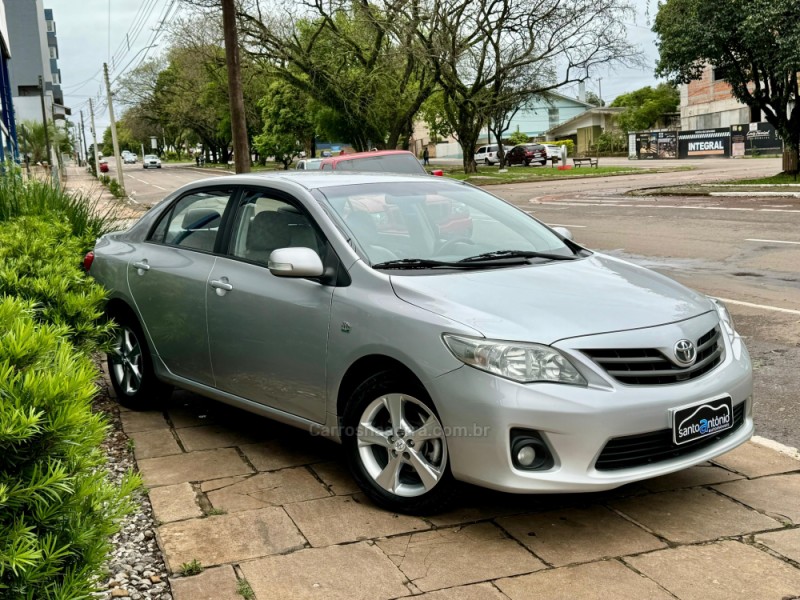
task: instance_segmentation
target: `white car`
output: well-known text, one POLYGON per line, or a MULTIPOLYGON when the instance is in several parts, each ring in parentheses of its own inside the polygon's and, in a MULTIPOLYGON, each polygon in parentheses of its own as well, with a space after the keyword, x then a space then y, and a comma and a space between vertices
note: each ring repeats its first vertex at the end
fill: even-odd
POLYGON ((542 144, 546 152, 547 158, 548 160, 554 156, 559 158, 561 155, 561 145, 551 144, 542 144))
POLYGON ((310 159, 303 159, 297 162, 296 170, 320 170, 321 168, 322 158, 312 158, 310 159))
POLYGON ((133 153, 129 152, 123 152, 122 157, 124 164, 135 164, 137 161, 137 155, 133 153))
POLYGON ((152 168, 162 168, 161 160, 155 155, 145 155, 143 159, 143 169, 152 168))
POLYGON ((498 145, 487 145, 479 148, 476 152, 474 158, 477 163, 482 163, 487 165, 491 165, 499 163, 499 158, 497 155, 498 149, 498 145))

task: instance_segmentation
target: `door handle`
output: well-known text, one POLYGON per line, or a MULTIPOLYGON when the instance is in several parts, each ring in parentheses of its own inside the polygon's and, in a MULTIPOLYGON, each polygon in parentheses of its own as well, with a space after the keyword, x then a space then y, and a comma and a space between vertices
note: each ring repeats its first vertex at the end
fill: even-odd
POLYGON ((150 266, 145 258, 143 260, 133 263, 133 267, 136 268, 139 275, 143 275, 145 271, 150 270, 150 266))
MULTIPOLYGON (((233 290, 233 286, 226 281, 220 280, 211 280, 210 283, 211 286, 219 291, 225 291, 225 292, 233 290)), ((227 279, 226 277, 222 279, 227 279)))

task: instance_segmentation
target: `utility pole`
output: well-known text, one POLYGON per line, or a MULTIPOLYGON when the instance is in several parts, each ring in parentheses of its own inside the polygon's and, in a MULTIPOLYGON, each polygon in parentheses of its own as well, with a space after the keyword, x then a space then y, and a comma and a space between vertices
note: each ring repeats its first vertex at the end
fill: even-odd
POLYGON ((234 0, 222 0, 223 26, 227 68, 234 156, 235 173, 250 173, 250 153, 248 144, 241 77, 241 69, 237 35, 234 0))
POLYGON ((599 99, 601 102, 601 106, 602 104, 602 89, 601 87, 602 77, 599 77, 598 80, 598 93, 599 99))
POLYGON ((113 108, 113 104, 111 91, 108 72, 108 64, 104 62, 104 75, 107 94, 111 133, 112 133, 112 140, 116 163, 116 167, 118 176, 117 178, 123 195, 127 195, 125 191, 123 169, 120 154, 115 120, 113 108))
POLYGON ((88 162, 89 158, 88 154, 88 150, 86 142, 85 129, 83 113, 81 109, 80 113, 81 121, 81 127, 80 132, 83 143, 84 157, 84 161, 88 162))
POLYGON ((91 123, 91 130, 93 142, 93 152, 94 156, 93 158, 95 165, 95 175, 99 178, 100 174, 97 142, 94 115, 92 99, 90 97, 89 102, 90 115, 91 123))

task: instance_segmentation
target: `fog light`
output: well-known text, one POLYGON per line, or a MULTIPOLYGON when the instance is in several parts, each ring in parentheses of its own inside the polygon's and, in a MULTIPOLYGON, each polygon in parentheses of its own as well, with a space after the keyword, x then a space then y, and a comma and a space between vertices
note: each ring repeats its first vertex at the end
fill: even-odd
POLYGON ((513 428, 510 433, 510 446, 512 463, 515 468, 528 471, 544 471, 553 468, 555 464, 554 456, 548 445, 540 433, 534 430, 513 428))
POLYGON ((534 446, 528 445, 521 448, 517 453, 516 460, 517 458, 517 463, 524 467, 528 467, 532 465, 536 457, 536 452, 534 446))

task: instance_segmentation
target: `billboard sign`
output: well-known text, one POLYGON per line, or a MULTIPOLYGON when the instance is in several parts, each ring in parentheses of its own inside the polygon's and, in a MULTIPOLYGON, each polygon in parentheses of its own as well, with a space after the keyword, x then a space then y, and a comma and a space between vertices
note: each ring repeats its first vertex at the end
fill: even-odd
POLYGON ((731 128, 716 128, 712 129, 683 131, 678 133, 678 154, 679 158, 731 157, 731 128))
POLYGON ((677 138, 678 132, 674 131, 651 131, 649 132, 638 132, 630 135, 631 140, 635 143, 635 152, 632 158, 637 158, 642 160, 665 159, 673 159, 678 157, 677 149, 678 147, 677 138))
POLYGON ((756 156, 766 154, 781 154, 783 150, 783 145, 781 140, 773 126, 766 122, 735 125, 731 126, 732 143, 738 146, 734 148, 734 156, 756 156))

